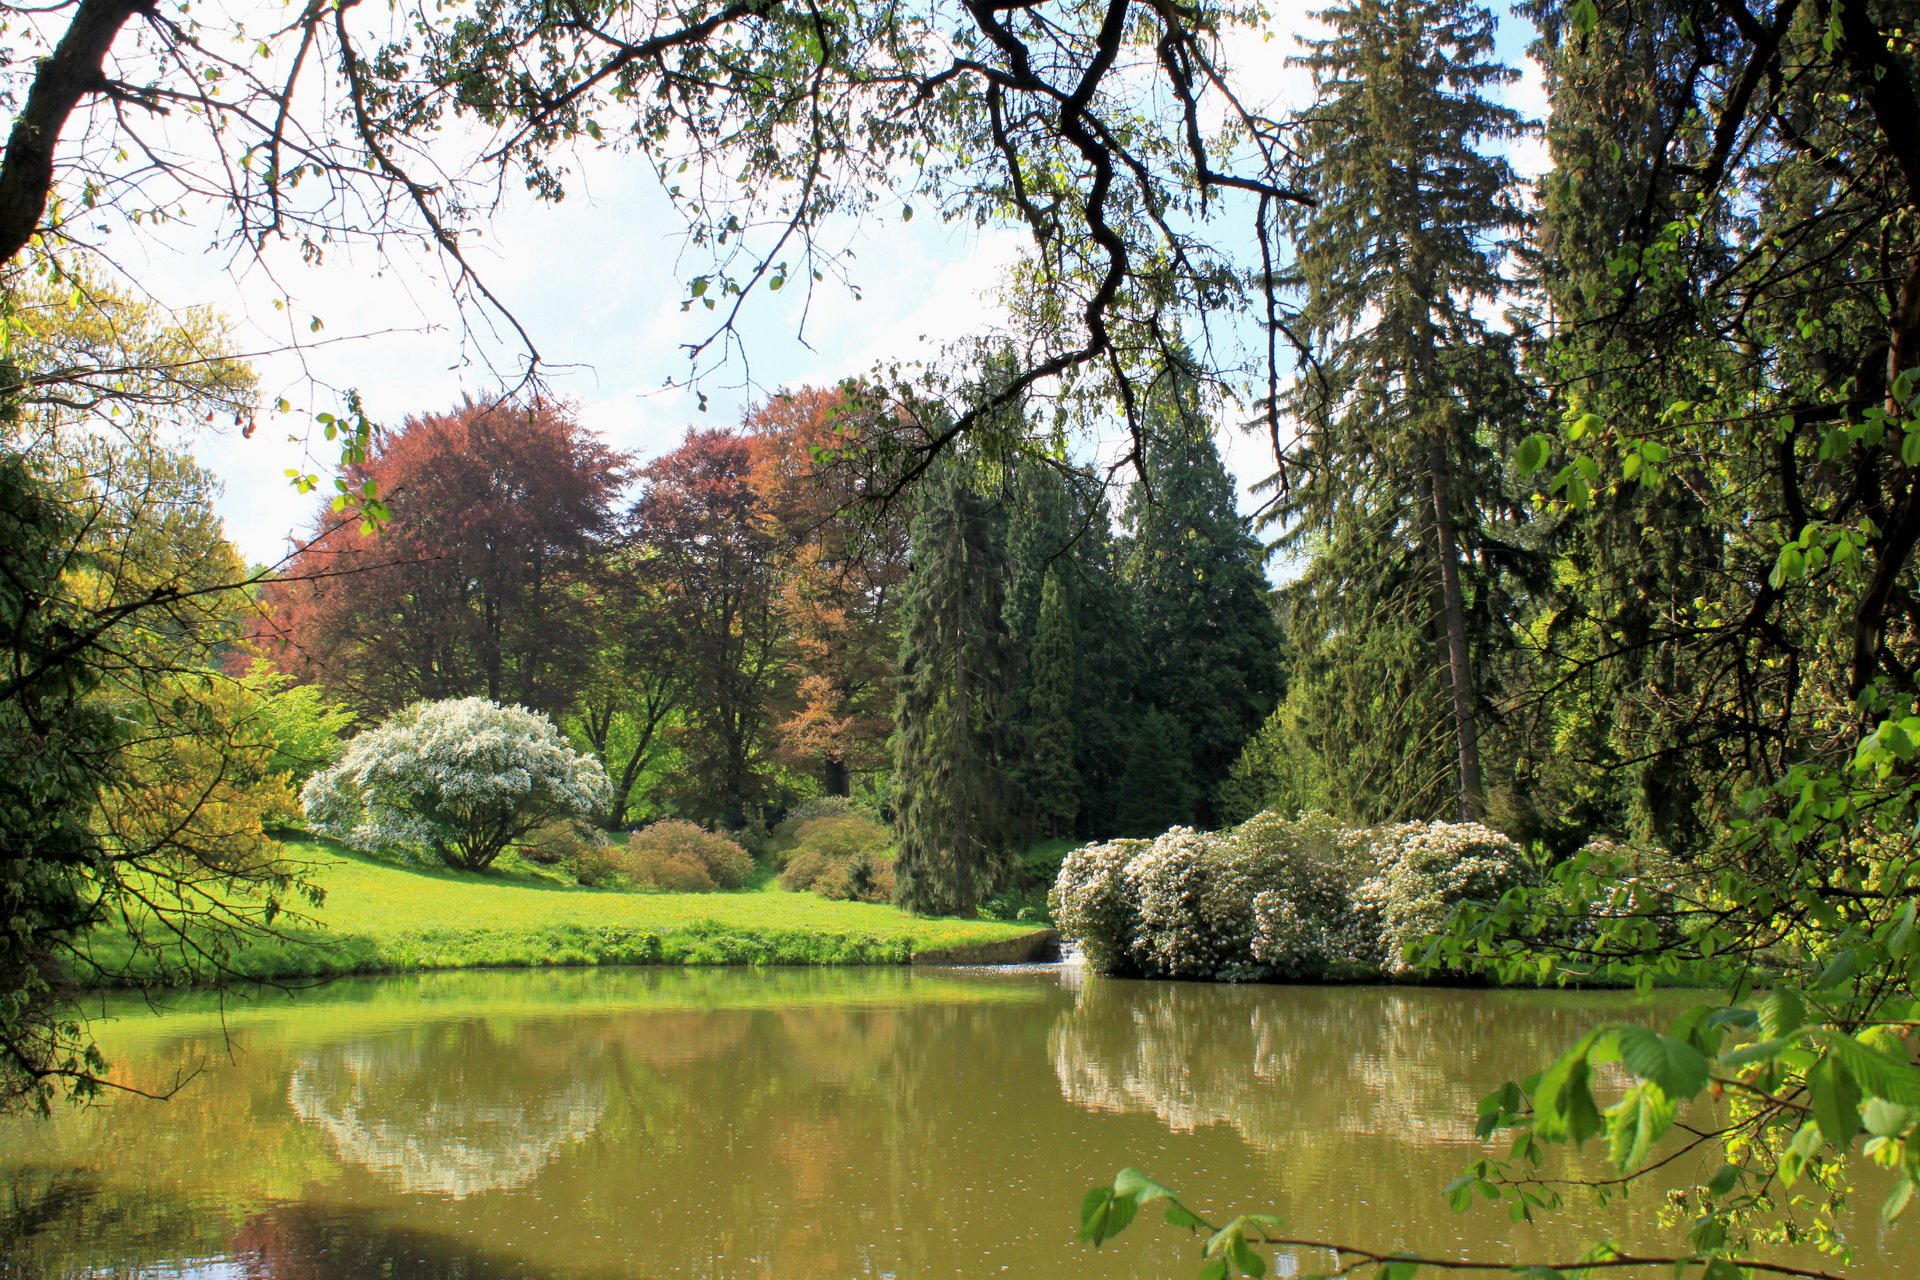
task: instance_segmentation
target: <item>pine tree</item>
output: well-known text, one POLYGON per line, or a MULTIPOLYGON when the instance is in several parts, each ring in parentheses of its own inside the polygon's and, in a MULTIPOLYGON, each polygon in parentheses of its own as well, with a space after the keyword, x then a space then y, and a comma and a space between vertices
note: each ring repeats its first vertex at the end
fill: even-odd
MULTIPOLYGON (((1300 324, 1318 352, 1318 368, 1298 383, 1290 400, 1302 437, 1282 514, 1294 539, 1319 545, 1308 591, 1320 616, 1298 639, 1309 666, 1315 642, 1369 643, 1362 631, 1378 625, 1425 630, 1429 642, 1408 659, 1425 669, 1395 673, 1392 715, 1362 729, 1396 741, 1410 764, 1402 781, 1425 779, 1424 761, 1443 740, 1451 761, 1451 807, 1463 820, 1482 814, 1482 677, 1501 613, 1495 606, 1501 563, 1518 558, 1494 533, 1502 482, 1495 437, 1519 400, 1510 341, 1480 318, 1483 307, 1506 292, 1504 237, 1525 222, 1510 166, 1477 147, 1519 134, 1520 118, 1484 95, 1516 74, 1491 60, 1495 21, 1485 9, 1464 0, 1354 0, 1316 15, 1332 34, 1308 43, 1301 63, 1312 71, 1319 94, 1302 137, 1304 167, 1316 176, 1316 205, 1295 220, 1305 298, 1300 324)), ((1325 696, 1352 709, 1379 693, 1379 662, 1406 646, 1370 643, 1373 662, 1331 665, 1325 696)))
POLYGON ((1003 615, 1007 560, 994 512, 948 464, 928 474, 912 529, 895 745, 897 866, 897 903, 920 914, 968 914, 1006 882, 1030 828, 1028 802, 1007 771, 1014 658, 1003 615))
POLYGON ((1029 655, 1029 726, 1026 740, 1027 786, 1041 830, 1053 838, 1071 831, 1080 807, 1081 776, 1076 763, 1076 736, 1072 710, 1080 683, 1074 647, 1074 630, 1061 568, 1056 567, 1044 581, 1034 644, 1029 655))
POLYGON ((1124 577, 1135 598, 1142 658, 1139 700, 1177 727, 1177 734, 1161 737, 1157 750, 1164 756, 1169 742, 1184 742, 1185 761, 1162 761, 1150 786, 1138 773, 1142 751, 1155 749, 1135 730, 1126 790, 1136 795, 1130 811, 1140 814, 1138 796, 1152 792, 1183 808, 1170 820, 1204 824, 1213 821, 1210 793, 1227 775, 1242 746, 1272 711, 1282 694, 1281 636, 1271 608, 1258 545, 1238 513, 1233 482, 1221 461, 1209 424, 1202 415, 1193 378, 1174 366, 1154 390, 1151 419, 1144 428, 1142 479, 1132 487, 1124 512, 1129 531, 1124 577), (1170 789, 1167 778, 1185 779, 1170 789))

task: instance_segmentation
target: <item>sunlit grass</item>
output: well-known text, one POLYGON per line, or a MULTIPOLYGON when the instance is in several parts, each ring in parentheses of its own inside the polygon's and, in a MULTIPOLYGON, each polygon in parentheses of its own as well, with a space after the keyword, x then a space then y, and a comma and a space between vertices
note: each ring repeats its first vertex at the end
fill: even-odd
MULTIPOLYGON (((696 894, 664 894, 576 888, 528 869, 510 867, 487 873, 403 867, 351 853, 327 842, 289 841, 286 856, 325 894, 323 904, 280 919, 273 936, 247 939, 226 959, 227 967, 243 976, 268 979, 364 972, 504 966, 624 964, 894 964, 970 950, 1035 934, 1033 924, 914 917, 887 905, 830 901, 811 894, 775 890, 696 894)), ((108 970, 146 976, 153 968, 132 955, 125 935, 103 930, 93 945, 108 970)))

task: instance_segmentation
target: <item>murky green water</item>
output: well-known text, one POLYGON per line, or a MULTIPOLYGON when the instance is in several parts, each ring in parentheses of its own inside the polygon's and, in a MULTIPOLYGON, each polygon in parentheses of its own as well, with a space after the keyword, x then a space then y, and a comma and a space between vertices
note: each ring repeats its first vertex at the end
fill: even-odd
MULTIPOLYGON (((45 1123, 0 1126, 0 1276, 393 1277, 774 1277, 1187 1277, 1194 1244, 1157 1223, 1095 1253, 1074 1242, 1076 1205, 1086 1186, 1134 1163, 1208 1207, 1276 1208, 1300 1234, 1469 1254, 1575 1255, 1602 1216, 1586 1207, 1546 1228, 1513 1225, 1494 1210, 1451 1215, 1438 1191, 1477 1151, 1469 1133, 1473 1098, 1598 1020, 1631 1015, 1631 996, 1181 985, 1108 981, 1050 968, 1021 971, 802 971, 662 970, 466 973, 344 983, 298 997, 187 1006, 158 1017, 126 1008, 105 1039, 123 1080, 153 1091, 186 1081, 170 1102, 123 1098, 45 1123)), ((1914 1227, 1888 1234, 1865 1212, 1851 1276, 1920 1277, 1914 1227)), ((1650 1243, 1657 1196, 1627 1204, 1619 1244, 1650 1243)), ((1303 1256, 1280 1259, 1283 1274, 1325 1265, 1303 1256)))

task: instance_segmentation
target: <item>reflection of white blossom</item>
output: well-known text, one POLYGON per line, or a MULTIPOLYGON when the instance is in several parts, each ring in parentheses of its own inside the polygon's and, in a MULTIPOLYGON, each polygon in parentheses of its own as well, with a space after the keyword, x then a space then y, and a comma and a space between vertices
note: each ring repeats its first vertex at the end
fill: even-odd
POLYGON ((607 1103, 596 1081, 574 1078, 559 1089, 533 1096, 479 1098, 456 1092, 457 1081, 417 1087, 432 1068, 425 1063, 404 1064, 361 1043, 310 1053, 295 1066, 288 1085, 288 1102, 297 1117, 328 1135, 341 1160, 390 1178, 401 1192, 462 1199, 485 1191, 515 1188, 530 1183, 561 1150, 590 1136, 598 1126, 607 1103))
POLYGON ((1092 1111, 1148 1114, 1174 1133, 1225 1124, 1259 1147, 1276 1151, 1310 1133, 1362 1134, 1425 1144, 1471 1142, 1476 1087, 1457 1062, 1434 1053, 1434 1045, 1468 1043, 1490 1031, 1492 1011, 1421 993, 1339 990, 1307 993, 1251 988, 1146 987, 1095 981, 1083 988, 1074 1010, 1055 1024, 1048 1047, 1064 1099, 1092 1111))

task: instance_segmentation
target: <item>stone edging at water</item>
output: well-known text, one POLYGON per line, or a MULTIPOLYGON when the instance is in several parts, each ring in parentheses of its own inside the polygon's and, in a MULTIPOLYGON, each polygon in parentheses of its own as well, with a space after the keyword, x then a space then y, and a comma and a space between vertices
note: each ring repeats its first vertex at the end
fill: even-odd
POLYGON ((1056 930, 1044 929, 1033 933, 1004 940, 916 952, 911 957, 911 964, 934 966, 1020 964, 1058 961, 1061 954, 1060 936, 1056 930))

